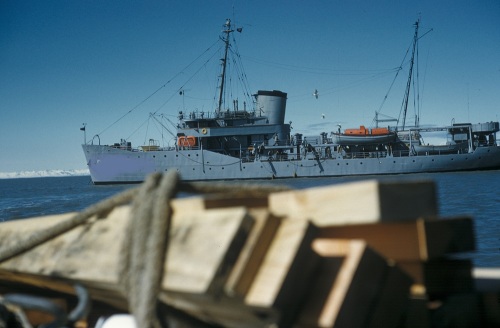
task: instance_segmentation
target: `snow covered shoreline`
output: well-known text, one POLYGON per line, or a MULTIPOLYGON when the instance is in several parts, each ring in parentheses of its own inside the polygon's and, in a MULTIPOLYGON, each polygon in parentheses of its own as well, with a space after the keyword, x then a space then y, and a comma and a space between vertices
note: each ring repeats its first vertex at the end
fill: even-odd
POLYGON ((55 177, 78 176, 84 176, 89 175, 88 169, 81 169, 79 170, 48 170, 30 171, 8 172, 0 172, 0 179, 28 178, 41 177, 55 177))

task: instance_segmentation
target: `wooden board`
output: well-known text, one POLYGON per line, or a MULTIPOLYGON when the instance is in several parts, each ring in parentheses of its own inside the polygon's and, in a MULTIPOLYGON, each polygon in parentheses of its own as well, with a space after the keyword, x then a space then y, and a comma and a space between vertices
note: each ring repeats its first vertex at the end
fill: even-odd
POLYGON ((454 259, 446 259, 442 259, 425 262, 415 261, 398 261, 397 265, 412 278, 415 284, 423 286, 426 293, 430 295, 439 295, 449 293, 465 293, 474 291, 474 281, 472 275, 472 263, 470 260, 454 259))
MULTIPOLYGON (((19 256, 13 258, 0 264, 0 270, 23 273, 34 275, 58 277, 71 280, 95 281, 97 283, 109 284, 114 286, 118 280, 116 269, 117 268, 122 245, 126 242, 125 228, 129 219, 129 206, 122 206, 114 209, 106 219, 95 220, 90 223, 76 228, 62 235, 19 256)), ((27 238, 34 232, 53 226, 62 220, 69 219, 73 214, 57 215, 5 222, 0 225, 0 238, 3 242, 0 246, 8 248, 12 242, 18 242, 27 238)))
MULTIPOLYGON (((174 293, 161 292, 160 300, 167 304, 176 308, 193 317, 216 326, 240 328, 249 327, 271 327, 280 321, 280 312, 276 309, 271 308, 253 307, 243 303, 240 299, 230 298, 224 295, 216 297, 208 295, 204 297, 193 294, 188 294, 178 295, 174 293)), ((168 310, 166 314, 168 317, 168 310)))
POLYGON ((498 327, 498 325, 490 325, 485 322, 482 322, 478 295, 474 293, 452 293, 436 301, 432 301, 427 305, 430 309, 431 327, 498 327))
POLYGON ((202 211, 208 209, 234 207, 238 207, 242 206, 248 208, 267 208, 268 204, 268 197, 264 196, 252 197, 237 196, 224 194, 226 195, 204 196, 195 196, 172 199, 172 207, 175 212, 198 211, 202 211))
POLYGON ((409 283, 404 275, 389 266, 385 259, 372 250, 361 240, 338 240, 318 239, 313 244, 313 248, 322 258, 322 264, 299 318, 299 327, 367 327, 378 322, 381 315, 386 314, 395 321, 402 316, 403 309, 398 306, 389 311, 389 307, 395 304, 390 301, 404 298, 408 291, 409 283), (391 286, 394 281, 402 282, 401 287, 391 286), (391 273, 391 269, 397 272, 391 273))
POLYGON ((249 214, 255 219, 255 223, 237 262, 225 286, 225 293, 216 295, 212 294, 203 294, 168 292, 162 292, 161 299, 165 302, 201 320, 226 327, 261 327, 286 322, 290 318, 300 300, 305 288, 309 283, 316 259, 310 245, 317 232, 317 228, 306 221, 283 221, 273 216, 265 209, 250 209, 249 214))
POLYGON ((324 187, 320 187, 301 190, 274 193, 269 196, 269 207, 272 213, 278 216, 286 216, 292 218, 310 219, 319 226, 372 223, 379 222, 391 222, 413 220, 419 217, 432 217, 438 214, 436 192, 434 183, 426 181, 420 182, 412 182, 392 183, 368 180, 324 187))
POLYGON ((245 208, 241 207, 214 209, 201 212, 179 212, 174 215, 170 239, 170 244, 165 265, 166 275, 163 280, 163 288, 172 291, 180 291, 190 293, 218 293, 222 292, 223 287, 253 225, 253 220, 248 214, 245 208))
POLYGON ((254 220, 254 225, 240 254, 236 263, 233 268, 224 288, 226 294, 232 297, 244 298, 250 287, 255 277, 274 238, 281 222, 281 219, 274 216, 265 208, 248 209, 250 215, 254 220))
POLYGON ((409 276, 398 267, 393 265, 389 265, 389 271, 385 278, 372 313, 368 325, 370 327, 382 327, 386 328, 393 327, 401 327, 401 324, 407 315, 408 308, 410 305, 409 297, 412 280, 409 276))
POLYGON ((174 211, 178 213, 182 213, 182 216, 191 215, 186 213, 194 213, 206 211, 207 209, 216 207, 221 208, 228 208, 233 207, 237 204, 241 205, 245 205, 254 222, 251 230, 243 248, 230 274, 224 288, 226 293, 233 297, 244 297, 258 270, 280 224, 281 220, 270 213, 268 209, 261 205, 267 205, 267 197, 256 197, 251 199, 244 197, 231 197, 223 199, 221 196, 208 198, 200 197, 190 197, 174 199, 173 204, 174 211))
POLYGON ((320 228, 320 237, 325 238, 352 239, 363 239, 375 250, 381 253, 384 257, 398 261, 402 260, 406 261, 415 260, 425 261, 438 258, 451 253, 466 252, 475 250, 475 240, 473 222, 471 218, 462 218, 438 219, 419 219, 407 222, 402 222, 337 226, 329 226, 320 228))
MULTIPOLYGON (((282 320, 291 320, 296 313, 297 308, 313 277, 313 272, 316 268, 319 259, 311 249, 311 243, 317 235, 318 229, 312 224, 304 220, 285 220, 281 224, 260 268, 245 297, 244 301, 247 306, 262 308, 279 309, 282 320)), ((286 326, 286 322, 281 323, 286 326)))
POLYGON ((430 312, 428 306, 429 301, 427 295, 409 295, 409 305, 406 313, 406 317, 401 326, 405 328, 413 328, 432 327, 431 322, 430 312))
MULTIPOLYGON (((118 264, 122 250, 128 243, 125 233, 130 209, 127 205, 113 209, 106 219, 95 220, 91 223, 76 228, 19 256, 13 258, 0 264, 0 274, 11 279, 21 279, 35 283, 38 279, 41 286, 57 287, 57 281, 78 282, 95 289, 96 293, 104 295, 113 291, 120 295, 118 264)), ((172 225, 172 233, 166 267, 166 275, 163 281, 163 288, 168 290, 193 293, 202 293, 221 292, 225 282, 252 227, 253 221, 244 207, 216 209, 199 212, 174 213, 172 225)), ((69 218, 72 214, 66 214, 46 217, 5 222, 0 225, 0 239, 4 241, 0 247, 6 247, 28 236, 39 229, 43 229, 69 218)))

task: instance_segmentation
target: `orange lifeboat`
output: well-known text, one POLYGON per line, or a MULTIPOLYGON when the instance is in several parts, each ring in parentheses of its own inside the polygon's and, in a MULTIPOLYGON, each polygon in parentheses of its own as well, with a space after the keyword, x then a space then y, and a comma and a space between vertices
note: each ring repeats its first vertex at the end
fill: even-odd
POLYGON ((192 147, 196 146, 196 138, 193 136, 179 136, 178 139, 177 145, 180 147, 192 147))
POLYGON ((359 127, 361 128, 357 129, 345 129, 344 134, 347 135, 366 135, 368 132, 364 125, 359 127))
POLYGON ((395 141, 396 135, 394 132, 390 132, 388 128, 380 128, 366 129, 365 126, 360 126, 360 129, 345 129, 344 133, 333 133, 332 138, 334 142, 339 145, 354 145, 385 144, 390 143, 395 141))
POLYGON ((389 128, 372 128, 371 130, 371 134, 374 135, 386 135, 390 133, 388 129, 389 128))

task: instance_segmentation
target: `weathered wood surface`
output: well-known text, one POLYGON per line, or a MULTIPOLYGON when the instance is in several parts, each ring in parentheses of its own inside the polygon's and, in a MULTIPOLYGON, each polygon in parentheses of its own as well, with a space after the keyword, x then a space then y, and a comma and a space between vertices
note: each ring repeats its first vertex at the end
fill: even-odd
MULTIPOLYGON (((122 246, 126 241, 125 228, 129 219, 129 206, 122 206, 114 209, 106 219, 99 220, 91 219, 90 223, 83 225, 57 237, 46 243, 0 264, 0 270, 7 270, 11 272, 20 272, 33 275, 60 277, 73 280, 94 281, 105 284, 115 284, 118 278, 115 268, 118 267, 119 256, 122 246)), ((0 225, 0 233, 1 247, 6 248, 27 238, 32 234, 42 229, 50 228, 62 220, 68 219, 73 213, 5 222, 0 225)))
POLYGON ((244 298, 247 293, 259 270, 271 244, 275 238, 278 229, 283 219, 273 216, 268 209, 262 208, 260 209, 249 209, 250 216, 254 219, 254 225, 239 256, 237 261, 233 268, 224 288, 225 292, 230 296, 235 297, 244 298))
POLYGON ((400 260, 406 261, 417 260, 425 261, 438 258, 448 254, 466 252, 475 250, 475 240, 473 223, 471 218, 425 219, 420 218, 412 221, 374 224, 364 224, 322 227, 320 231, 320 237, 325 238, 354 239, 363 239, 372 247, 387 258, 399 261, 400 260))
POLYGON ((321 270, 316 277, 314 286, 308 296, 307 301, 299 318, 299 327, 375 327, 385 314, 387 323, 398 322, 404 315, 405 303, 398 304, 391 301, 404 299, 408 295, 410 280, 396 268, 390 266, 385 259, 375 252, 363 240, 337 240, 319 239, 313 242, 313 248, 322 258, 322 265, 321 270), (393 282, 401 282, 399 286, 393 286, 393 282))
MULTIPOLYGON (((162 287, 168 290, 196 293, 206 293, 222 290, 224 283, 253 224, 253 220, 243 207, 230 208, 174 214, 172 224, 172 233, 166 265, 166 274, 162 287)), ((22 274, 31 276, 31 282, 36 276, 45 277, 61 277, 66 280, 82 281, 100 288, 104 287, 113 290, 119 290, 119 255, 127 245, 126 234, 127 221, 130 220, 128 205, 113 209, 106 219, 96 220, 86 225, 78 227, 60 236, 21 255, 0 264, 0 271, 17 272, 19 279, 22 274)), ((49 227, 61 220, 67 219, 71 214, 7 222, 0 225, 0 238, 4 247, 23 239, 39 229, 49 227)))
MULTIPOLYGON (((161 298, 169 304, 208 322, 214 322, 235 327, 241 326, 242 319, 250 326, 260 326, 283 320, 295 311, 314 269, 315 258, 310 246, 317 233, 317 228, 305 220, 288 221, 284 224, 264 208, 253 208, 233 207, 205 210, 200 206, 193 205, 174 214, 162 294, 161 298)), ((113 210, 106 219, 97 220, 73 230, 6 262, 0 264, 0 275, 3 279, 48 287, 55 290, 72 291, 71 282, 82 282, 96 299, 104 300, 117 307, 126 310, 127 304, 119 282, 118 262, 119 254, 127 244, 125 233, 130 207, 124 206, 113 210)), ((39 229, 41 223, 45 228, 72 215, 68 214, 7 223, 0 227, 0 238, 7 236, 14 242, 39 229)), ((189 205, 200 201, 195 199, 182 201, 189 205)))
MULTIPOLYGON (((248 212, 253 221, 253 225, 245 241, 245 243, 231 272, 224 287, 224 291, 230 296, 235 297, 244 298, 257 273, 270 245, 275 237, 277 231, 281 223, 282 219, 271 214, 267 208, 262 206, 267 204, 267 197, 259 197, 250 199, 243 197, 235 197, 223 198, 219 196, 207 198, 203 197, 194 197, 174 199, 172 203, 172 207, 178 216, 183 216, 187 213, 192 216, 211 208, 227 208, 245 204, 248 212)), ((207 234, 204 238, 211 237, 207 234)))
POLYGON ((285 216, 291 218, 311 219, 318 226, 390 222, 414 220, 420 217, 428 217, 437 216, 438 212, 436 197, 435 185, 431 182, 414 182, 392 183, 370 180, 323 187, 273 193, 269 197, 269 207, 272 213, 278 216, 285 216))
POLYGON ((162 291, 159 297, 161 301, 182 311, 187 314, 204 321, 217 326, 241 328, 239 327, 270 327, 281 321, 281 314, 278 309, 259 307, 253 307, 243 303, 240 299, 228 297, 227 295, 213 296, 209 295, 202 296, 194 294, 181 294, 162 291))
POLYGON ((253 220, 248 214, 246 209, 242 207, 206 210, 202 212, 179 212, 173 216, 172 228, 165 267, 166 272, 162 287, 167 290, 194 293, 220 293, 233 265, 236 261, 253 224, 253 220))
POLYGON ((318 234, 318 228, 306 220, 285 220, 281 224, 259 270, 246 295, 244 301, 248 306, 278 309, 282 312, 283 320, 290 318, 296 314, 297 308, 309 285, 317 266, 319 257, 312 251, 311 244, 318 234))

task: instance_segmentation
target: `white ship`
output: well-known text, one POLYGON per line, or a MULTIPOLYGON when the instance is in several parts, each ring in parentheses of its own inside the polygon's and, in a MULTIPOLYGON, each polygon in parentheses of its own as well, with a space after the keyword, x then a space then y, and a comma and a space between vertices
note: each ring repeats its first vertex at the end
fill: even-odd
MULTIPOLYGON (((230 20, 226 21, 221 39, 225 44, 225 55, 222 61, 222 74, 218 107, 212 112, 179 112, 175 146, 162 147, 152 139, 148 145, 134 147, 126 140, 110 145, 95 144, 96 137, 89 143, 85 142, 82 146, 93 183, 98 184, 133 183, 142 182, 149 173, 177 170, 183 180, 217 180, 347 176, 354 175, 405 174, 412 173, 481 170, 500 168, 500 148, 497 144, 496 134, 499 130, 499 122, 453 124, 449 126, 428 128, 399 126, 383 128, 341 130, 311 135, 291 134, 291 125, 285 123, 287 93, 279 91, 258 91, 255 95, 254 109, 240 108, 237 102, 233 102, 230 109, 223 101, 224 83, 230 36, 233 31, 230 20), (423 142, 420 135, 430 131, 443 131, 449 136, 447 145, 430 145, 423 142)), ((418 36, 418 20, 415 29, 413 46, 412 67, 418 36)), ((410 83, 408 83, 405 99, 407 105, 410 83)), ((409 82, 413 73, 410 68, 409 82)))

